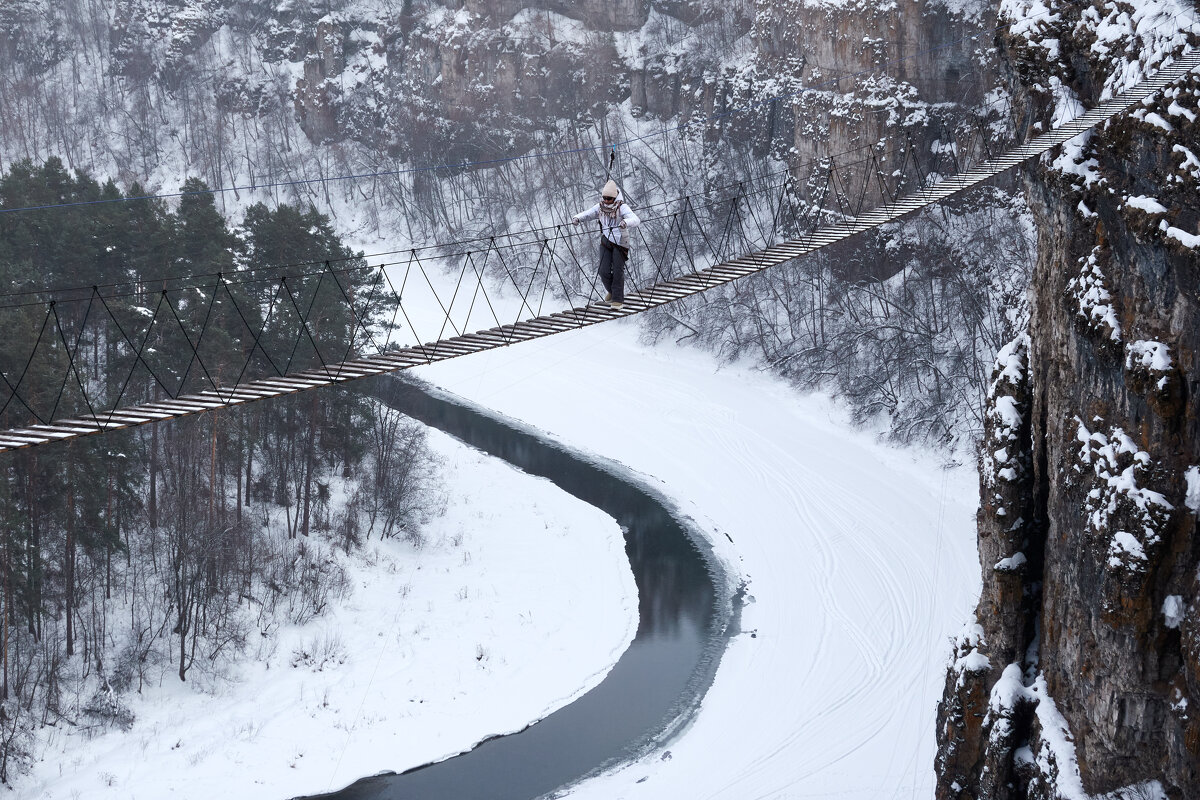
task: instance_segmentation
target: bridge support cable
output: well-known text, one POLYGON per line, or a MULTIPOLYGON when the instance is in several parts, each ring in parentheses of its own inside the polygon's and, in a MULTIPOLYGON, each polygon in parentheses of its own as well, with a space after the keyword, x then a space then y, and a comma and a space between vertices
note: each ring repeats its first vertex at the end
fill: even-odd
MULTIPOLYGON (((595 275, 575 251, 577 237, 594 246, 595 231, 564 232, 562 225, 511 237, 507 245, 490 236, 483 248, 425 256, 461 265, 449 305, 443 303, 417 249, 409 250, 407 261, 324 270, 295 278, 280 277, 272 292, 259 294, 257 302, 236 296, 251 282, 219 275, 215 284, 161 291, 155 310, 137 304, 151 297, 142 287, 128 296, 127 322, 120 322, 115 294, 91 293, 73 300, 88 303, 78 322, 66 322, 54 300, 48 301, 32 348, 15 380, 0 372, 7 395, 0 404, 0 416, 19 406, 27 410, 30 424, 0 431, 0 453, 234 406, 356 380, 506 346, 641 313, 763 271, 895 221, 968 190, 1119 115, 1200 65, 1200 51, 1188 53, 1137 86, 1055 129, 969 167, 954 141, 940 148, 928 170, 923 170, 912 143, 897 150, 896 184, 890 187, 874 146, 861 161, 819 163, 803 185, 795 173, 785 172, 780 181, 758 189, 739 182, 733 194, 704 203, 685 195, 679 207, 644 216, 644 224, 666 225, 658 259, 652 241, 638 231, 653 268, 648 280, 629 291, 622 309, 600 302, 595 275), (438 341, 400 345, 392 335, 403 327, 416 336, 405 293, 415 265, 444 314, 438 341), (207 331, 218 313, 234 320, 217 298, 223 293, 241 324, 224 334, 244 358, 233 384, 224 387, 206 362, 207 331), (112 361, 128 361, 128 373, 110 375, 110 398, 101 403, 102 384, 80 362, 87 325, 104 325, 112 361), (53 348, 63 379, 48 416, 30 391, 21 391, 41 354, 53 348), (487 293, 486 281, 516 289, 516 321, 501 325, 502 310, 487 293), (377 270, 362 305, 337 275, 365 269, 377 270), (468 269, 477 281, 465 317, 459 326, 453 317, 468 269), (466 334, 480 292, 496 326, 466 334), (179 348, 187 365, 165 366, 157 360, 172 335, 188 346, 179 348), (203 302, 190 322, 180 312, 185 304, 172 302, 171 292, 196 292, 203 302), (382 351, 354 356, 359 338, 378 346, 371 324, 388 329, 382 351), (543 313, 554 270, 567 308, 543 313), (329 337, 331 305, 344 306, 346 338, 329 337), (55 419, 70 383, 81 394, 68 419, 55 419), (282 371, 267 340, 279 340, 287 359, 282 371), (901 191, 909 163, 918 175, 915 190, 901 191), (132 381, 143 370, 142 403, 130 396, 132 381), (255 359, 265 362, 268 374, 245 379, 255 359), (878 183, 879 204, 864 212, 872 183, 878 183), (170 392, 164 378, 180 374, 178 390, 170 392), (939 170, 944 162, 959 170, 943 178, 939 170), (535 311, 531 297, 540 278, 542 284, 535 311), (150 400, 155 385, 169 397, 150 400), (404 271, 398 291, 391 272, 404 271), (58 345, 43 346, 50 329, 58 345)), ((986 133, 980 126, 964 149, 987 148, 986 133)), ((38 302, 0 308, 28 310, 38 302)))

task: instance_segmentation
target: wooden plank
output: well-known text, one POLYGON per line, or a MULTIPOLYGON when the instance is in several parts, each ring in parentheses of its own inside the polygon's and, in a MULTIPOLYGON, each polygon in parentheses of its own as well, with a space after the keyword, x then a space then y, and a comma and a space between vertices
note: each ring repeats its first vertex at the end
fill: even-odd
MULTIPOLYGON (((150 404, 148 407, 152 409, 160 409, 172 412, 175 417, 183 415, 187 415, 209 411, 214 409, 197 403, 187 403, 186 401, 168 400, 163 400, 150 404)), ((221 408, 219 404, 216 408, 221 408)))
POLYGON ((608 318, 593 311, 587 308, 574 308, 568 311, 561 312, 564 317, 573 321, 576 327, 583 327, 603 321, 608 318))
POLYGON ((253 382, 256 386, 274 390, 276 391, 276 396, 279 396, 317 387, 327 385, 327 384, 308 381, 300 381, 293 379, 260 379, 253 382))
POLYGON ((103 426, 91 425, 89 426, 70 423, 66 421, 58 421, 50 425, 29 425, 26 430, 36 431, 48 433, 68 433, 74 435, 85 435, 103 431, 103 426))
POLYGON ((274 394, 261 388, 256 388, 250 387, 245 384, 240 384, 233 390, 233 397, 244 398, 248 401, 267 398, 274 396, 274 394))
POLYGON ((561 332, 558 327, 543 322, 537 319, 532 319, 528 320, 524 320, 517 325, 526 330, 536 331, 540 336, 561 332))
POLYGON ((460 336, 457 341, 471 348, 476 352, 487 349, 489 349, 493 346, 491 342, 484 339, 478 334, 474 333, 460 336))
POLYGON ((394 366, 397 368, 408 368, 419 364, 424 363, 425 359, 412 354, 400 354, 385 353, 372 356, 369 359, 374 363, 387 366, 394 366))
POLYGON ((129 425, 137 425, 171 419, 172 415, 165 413, 153 413, 141 410, 123 409, 110 414, 103 412, 97 416, 102 423, 106 423, 110 420, 114 422, 129 425))
POLYGON ((478 337, 487 343, 490 348, 494 349, 500 347, 507 346, 509 342, 502 334, 491 331, 481 331, 471 335, 478 337))
POLYGON ((456 343, 450 340, 446 340, 436 344, 435 350, 439 352, 445 352, 456 356, 469 354, 476 351, 473 349, 456 343))
POLYGON ((72 434, 63 432, 39 431, 32 431, 26 428, 5 431, 4 434, 10 438, 21 440, 27 440, 31 443, 44 443, 51 440, 59 440, 72 437, 72 434))
POLYGON ((248 390, 234 388, 232 389, 222 389, 219 393, 212 390, 208 390, 200 392, 195 395, 202 398, 209 398, 221 401, 231 405, 254 400, 261 399, 263 395, 261 392, 256 392, 248 390))
POLYGON ((503 337, 510 343, 532 340, 540 337, 537 333, 521 330, 512 325, 508 325, 501 328, 491 329, 499 335, 503 337))
POLYGON ((761 271, 762 267, 756 264, 755 265, 735 266, 727 266, 721 265, 711 268, 710 273, 721 276, 727 280, 735 280, 761 271))
POLYGON ((667 302, 696 294, 700 290, 683 287, 676 288, 660 286, 651 291, 637 295, 638 299, 649 302, 667 302))

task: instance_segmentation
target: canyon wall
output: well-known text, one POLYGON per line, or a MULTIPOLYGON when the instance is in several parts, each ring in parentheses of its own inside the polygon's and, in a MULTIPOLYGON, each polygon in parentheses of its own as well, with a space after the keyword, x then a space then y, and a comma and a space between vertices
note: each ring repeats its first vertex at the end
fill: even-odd
MULTIPOLYGON (((981 455, 981 506, 978 515, 983 590, 975 620, 958 639, 938 717, 938 798, 1200 798, 1200 571, 1200 404, 1200 193, 1200 75, 1193 73, 1135 111, 1059 149, 1025 174, 1025 189, 1037 221, 1039 252, 1030 292, 1030 327, 1003 350, 994 370, 981 455)), ((1079 107, 1108 99, 1199 39, 1193 9, 1162 3, 1041 7, 1016 2, 1004 4, 1006 27, 1000 38, 1013 91, 1014 124, 1034 132, 1079 107)))

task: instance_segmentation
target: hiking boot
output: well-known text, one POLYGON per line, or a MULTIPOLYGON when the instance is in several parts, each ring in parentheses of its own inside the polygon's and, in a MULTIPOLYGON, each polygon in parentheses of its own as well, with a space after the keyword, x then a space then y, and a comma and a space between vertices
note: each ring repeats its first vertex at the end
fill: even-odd
POLYGON ((609 301, 610 307, 616 309, 620 309, 624 306, 622 301, 609 301))
POLYGON ((610 302, 612 301, 612 297, 611 293, 607 293, 604 299, 605 302, 610 302))

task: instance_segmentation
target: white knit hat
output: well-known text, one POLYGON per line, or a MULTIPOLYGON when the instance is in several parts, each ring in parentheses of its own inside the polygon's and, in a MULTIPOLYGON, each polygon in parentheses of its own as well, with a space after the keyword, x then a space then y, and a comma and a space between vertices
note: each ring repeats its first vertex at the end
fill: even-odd
POLYGON ((601 191, 602 196, 615 198, 619 196, 620 192, 619 188, 615 182, 610 179, 604 186, 601 191))

